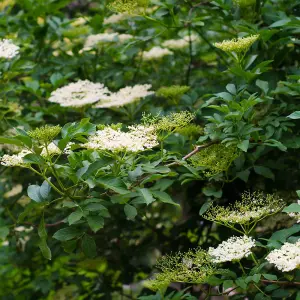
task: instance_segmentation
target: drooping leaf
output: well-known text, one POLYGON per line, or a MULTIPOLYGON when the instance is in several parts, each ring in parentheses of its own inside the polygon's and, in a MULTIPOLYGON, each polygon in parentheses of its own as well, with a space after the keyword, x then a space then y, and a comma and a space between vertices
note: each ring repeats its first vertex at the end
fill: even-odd
POLYGON ((80 230, 74 227, 68 227, 61 229, 54 233, 53 238, 54 238, 60 241, 67 241, 80 236, 81 232, 80 230))

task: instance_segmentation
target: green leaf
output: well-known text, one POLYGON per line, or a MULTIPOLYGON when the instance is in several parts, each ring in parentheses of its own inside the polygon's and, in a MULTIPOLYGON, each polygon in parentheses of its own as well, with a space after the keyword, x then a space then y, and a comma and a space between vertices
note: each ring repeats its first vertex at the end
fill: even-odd
POLYGON ((53 238, 54 238, 60 241, 67 241, 79 236, 80 236, 81 232, 81 231, 74 227, 68 227, 61 229, 54 233, 53 238))
POLYGON ((270 28, 279 27, 283 26, 289 23, 290 21, 291 23, 291 19, 289 18, 286 18, 282 19, 273 23, 269 26, 270 28))
MULTIPOLYGON (((48 198, 51 190, 51 187, 49 183, 45 180, 40 187, 40 190, 39 191, 41 196, 45 201, 48 198)), ((51 179, 52 178, 48 178, 49 182, 51 179)))
POLYGON ((227 84, 226 89, 228 92, 234 95, 236 95, 236 88, 234 84, 227 84))
POLYGON ((289 291, 286 290, 281 288, 282 289, 278 289, 272 292, 272 298, 285 298, 289 296, 289 291))
POLYGON ((85 205, 85 210, 92 211, 96 211, 107 210, 107 208, 101 204, 99 203, 89 203, 86 207, 85 205))
POLYGON ((42 254, 46 259, 51 260, 52 254, 51 256, 51 251, 47 244, 46 239, 42 238, 41 238, 38 244, 38 245, 40 249, 42 254))
POLYGON ((216 187, 212 186, 207 186, 209 187, 204 187, 202 190, 202 191, 205 195, 210 197, 211 196, 218 198, 221 198, 222 196, 222 189, 217 189, 216 187))
POLYGON ((225 280, 223 283, 223 288, 225 292, 227 289, 228 289, 233 287, 234 285, 234 284, 233 280, 225 280))
POLYGON ((237 145, 238 148, 245 152, 247 152, 249 145, 249 140, 245 140, 241 142, 237 145))
POLYGON ((294 224, 293 226, 287 229, 283 229, 273 233, 269 240, 268 245, 268 247, 274 248, 272 247, 277 246, 277 244, 273 242, 278 242, 283 243, 292 235, 299 232, 300 230, 300 224, 294 224))
POLYGON ((95 233, 99 230, 104 227, 104 219, 100 216, 88 216, 87 219, 88 224, 93 232, 95 232, 95 233))
POLYGON ((37 202, 43 202, 44 200, 40 193, 40 186, 38 185, 30 185, 27 190, 27 193, 29 197, 33 200, 37 202))
POLYGON ((146 188, 139 188, 138 191, 140 193, 144 200, 147 205, 148 205, 155 201, 155 199, 154 199, 150 190, 146 188))
POLYGON ((126 215, 129 220, 133 220, 136 216, 137 215, 137 211, 135 207, 131 205, 127 204, 124 207, 124 211, 126 215))
POLYGON ((254 171, 258 174, 270 179, 275 180, 275 177, 273 173, 269 168, 262 166, 254 166, 254 171))
POLYGON ((276 275, 268 274, 262 274, 265 279, 270 280, 277 280, 278 279, 276 275))
POLYGON ((10 144, 20 146, 24 145, 23 144, 21 141, 15 138, 7 137, 0 136, 0 144, 10 144))
POLYGON ((204 214, 211 206, 213 203, 212 201, 206 201, 201 207, 199 213, 200 216, 204 214))
POLYGON ((282 211, 287 213, 292 212, 300 212, 300 205, 296 203, 293 203, 283 209, 282 211))
POLYGON ((107 189, 109 189, 114 191, 117 193, 122 194, 126 194, 129 192, 125 184, 120 178, 108 177, 101 177, 103 178, 98 178, 96 181, 98 184, 107 189))
MULTIPOLYGON (((51 187, 47 181, 45 180, 42 184, 41 186, 37 185, 30 185, 27 190, 27 193, 30 198, 36 202, 42 202, 47 200, 49 196, 51 189, 51 187)), ((50 181, 50 178, 49 179, 50 181)))
POLYGON ((72 240, 68 241, 64 242, 63 241, 62 246, 65 252, 70 253, 72 253, 76 248, 77 244, 77 240, 72 240))
POLYGON ((35 164, 39 164, 43 165, 45 163, 43 158, 39 155, 31 153, 29 154, 28 154, 23 157, 23 161, 26 163, 35 164))
POLYGON ((294 119, 300 119, 300 111, 296 111, 291 114, 287 116, 287 118, 294 119))
POLYGON ((175 203, 170 196, 166 192, 160 191, 152 191, 153 196, 159 200, 164 203, 166 203, 174 205, 179 206, 179 204, 175 203))
POLYGON ((257 86, 266 94, 267 94, 269 90, 269 86, 268 82, 257 79, 256 82, 256 86, 257 86))
POLYGON ((38 228, 38 234, 41 239, 46 239, 47 237, 47 232, 45 226, 44 220, 44 216, 43 214, 38 228))
POLYGON ((245 171, 238 172, 237 171, 236 176, 245 182, 247 182, 250 174, 250 171, 248 170, 243 170, 245 171))
POLYGON ((244 278, 239 278, 235 280, 236 285, 240 287, 244 290, 248 289, 247 288, 247 283, 246 283, 244 278))
POLYGON ((6 226, 1 226, 0 229, 0 239, 4 240, 8 235, 9 233, 9 228, 6 226))
POLYGON ((90 258, 94 258, 97 254, 96 244, 93 238, 90 236, 86 234, 85 234, 82 240, 81 246, 84 254, 88 257, 90 258))
POLYGON ((258 283, 259 282, 261 278, 261 274, 255 274, 252 276, 252 280, 256 283, 258 283))
POLYGON ((216 286, 222 284, 224 280, 217 277, 213 275, 209 277, 206 282, 211 285, 214 286, 216 286))
POLYGON ((83 212, 79 209, 77 209, 77 210, 71 213, 68 217, 68 221, 69 225, 71 225, 80 220, 83 216, 83 212))

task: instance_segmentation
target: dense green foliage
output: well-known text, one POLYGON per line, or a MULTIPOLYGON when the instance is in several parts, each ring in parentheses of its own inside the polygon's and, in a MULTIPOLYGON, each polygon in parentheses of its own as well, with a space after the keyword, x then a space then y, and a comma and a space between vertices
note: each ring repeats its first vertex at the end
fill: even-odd
POLYGON ((298 158, 300 143, 299 131, 300 107, 300 39, 300 1, 292 0, 117 0, 109 1, 77 0, 3 0, 0 4, 0 297, 5 300, 50 299, 124 299, 158 300, 163 299, 210 299, 214 296, 221 296, 225 299, 300 299, 300 226, 299 183, 300 169, 298 158))

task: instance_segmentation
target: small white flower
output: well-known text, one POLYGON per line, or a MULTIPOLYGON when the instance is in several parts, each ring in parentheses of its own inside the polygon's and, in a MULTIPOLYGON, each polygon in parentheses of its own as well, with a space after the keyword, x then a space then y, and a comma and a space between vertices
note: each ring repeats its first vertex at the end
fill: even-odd
POLYGON ((142 125, 136 126, 129 126, 129 132, 124 132, 119 129, 112 129, 111 127, 107 127, 102 130, 97 131, 94 135, 90 136, 87 143, 82 145, 84 147, 89 149, 102 150, 106 150, 114 152, 124 151, 133 152, 145 151, 154 147, 158 144, 157 137, 154 131, 154 127, 146 127, 142 125))
POLYGON ((32 152, 28 151, 29 150, 22 150, 20 153, 12 155, 5 154, 1 159, 1 164, 8 167, 12 167, 16 166, 25 167, 26 165, 23 161, 23 157, 32 152))
POLYGON ((78 81, 67 85, 52 92, 48 100, 51 102, 57 103, 64 107, 80 107, 94 103, 104 99, 108 99, 108 95, 110 94, 109 90, 101 83, 94 83, 87 80, 80 80, 78 81))
POLYGON ((41 156, 46 157, 50 156, 50 157, 54 155, 58 155, 61 154, 61 150, 52 142, 48 145, 47 150, 46 147, 43 148, 41 154, 40 154, 41 156))
POLYGON ((110 16, 107 18, 105 18, 103 24, 107 25, 108 24, 114 24, 126 19, 127 17, 128 19, 128 15, 127 14, 119 13, 118 14, 114 14, 110 16))
POLYGON ((300 267, 300 239, 299 241, 294 244, 293 244, 286 242, 280 249, 276 249, 270 252, 266 258, 270 263, 275 264, 276 267, 280 270, 284 272, 292 271, 293 270, 300 267))
POLYGON ((30 232, 34 229, 33 228, 31 225, 29 228, 27 228, 23 226, 17 226, 19 227, 15 227, 14 230, 18 232, 30 232))
POLYGON ((113 33, 104 33, 96 34, 88 36, 85 42, 84 47, 82 50, 83 51, 87 51, 97 47, 99 45, 97 44, 105 43, 118 42, 123 43, 133 38, 133 36, 129 34, 120 34, 115 32, 113 33))
POLYGON ((4 39, 2 40, 0 40, 0 59, 1 57, 3 58, 10 59, 18 55, 19 51, 20 48, 14 44, 13 44, 12 40, 4 39))
POLYGON ((4 194, 4 198, 8 198, 13 197, 21 193, 23 189, 23 186, 20 184, 16 184, 18 185, 13 186, 12 189, 4 194))
POLYGON ((133 36, 129 34, 120 34, 116 37, 118 37, 118 42, 119 40, 122 44, 123 43, 131 39, 133 39, 133 36))
POLYGON ((154 47, 148 51, 144 51, 142 55, 143 55, 143 59, 147 61, 148 60, 152 60, 159 59, 167 55, 172 55, 173 53, 173 52, 165 48, 157 47, 158 46, 154 47))
POLYGON ((198 36, 193 34, 190 36, 185 36, 181 39, 175 39, 167 40, 164 42, 163 42, 162 46, 167 48, 174 49, 174 50, 181 49, 185 48, 189 46, 190 40, 192 41, 190 42, 194 42, 198 40, 198 36))
POLYGON ((229 261, 237 261, 251 254, 251 248, 255 246, 255 240, 254 240, 250 237, 245 236, 241 237, 235 237, 235 236, 230 238, 226 241, 224 241, 215 248, 210 247, 208 251, 208 252, 212 258, 212 262, 219 263, 229 261))
POLYGON ((151 85, 147 84, 143 85, 128 86, 119 90, 118 92, 114 93, 113 92, 107 100, 105 100, 101 101, 94 106, 98 108, 120 107, 125 105, 136 101, 147 96, 154 94, 154 92, 149 90, 151 87, 151 85))

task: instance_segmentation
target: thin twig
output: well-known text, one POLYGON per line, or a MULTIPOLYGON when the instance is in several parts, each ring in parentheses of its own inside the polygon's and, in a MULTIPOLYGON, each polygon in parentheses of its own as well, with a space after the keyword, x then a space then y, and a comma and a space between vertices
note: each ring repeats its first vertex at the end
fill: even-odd
MULTIPOLYGON (((197 145, 195 149, 186 155, 182 158, 182 161, 184 161, 186 160, 200 151, 211 146, 211 145, 219 143, 219 141, 217 140, 215 141, 213 141, 203 145, 198 146, 197 145)), ((169 164, 165 165, 168 167, 173 166, 180 165, 180 161, 176 161, 178 162, 173 162, 169 164)))
POLYGON ((269 283, 281 285, 291 286, 296 285, 300 285, 300 282, 294 282, 284 281, 268 280, 262 279, 261 282, 265 283, 269 283))
MULTIPOLYGON (((65 222, 63 221, 65 220, 62 220, 58 221, 54 223, 45 224, 45 227, 54 227, 59 225, 65 222)), ((24 225, 30 225, 34 227, 38 227, 40 225, 36 224, 32 223, 33 222, 23 222, 24 225)))

